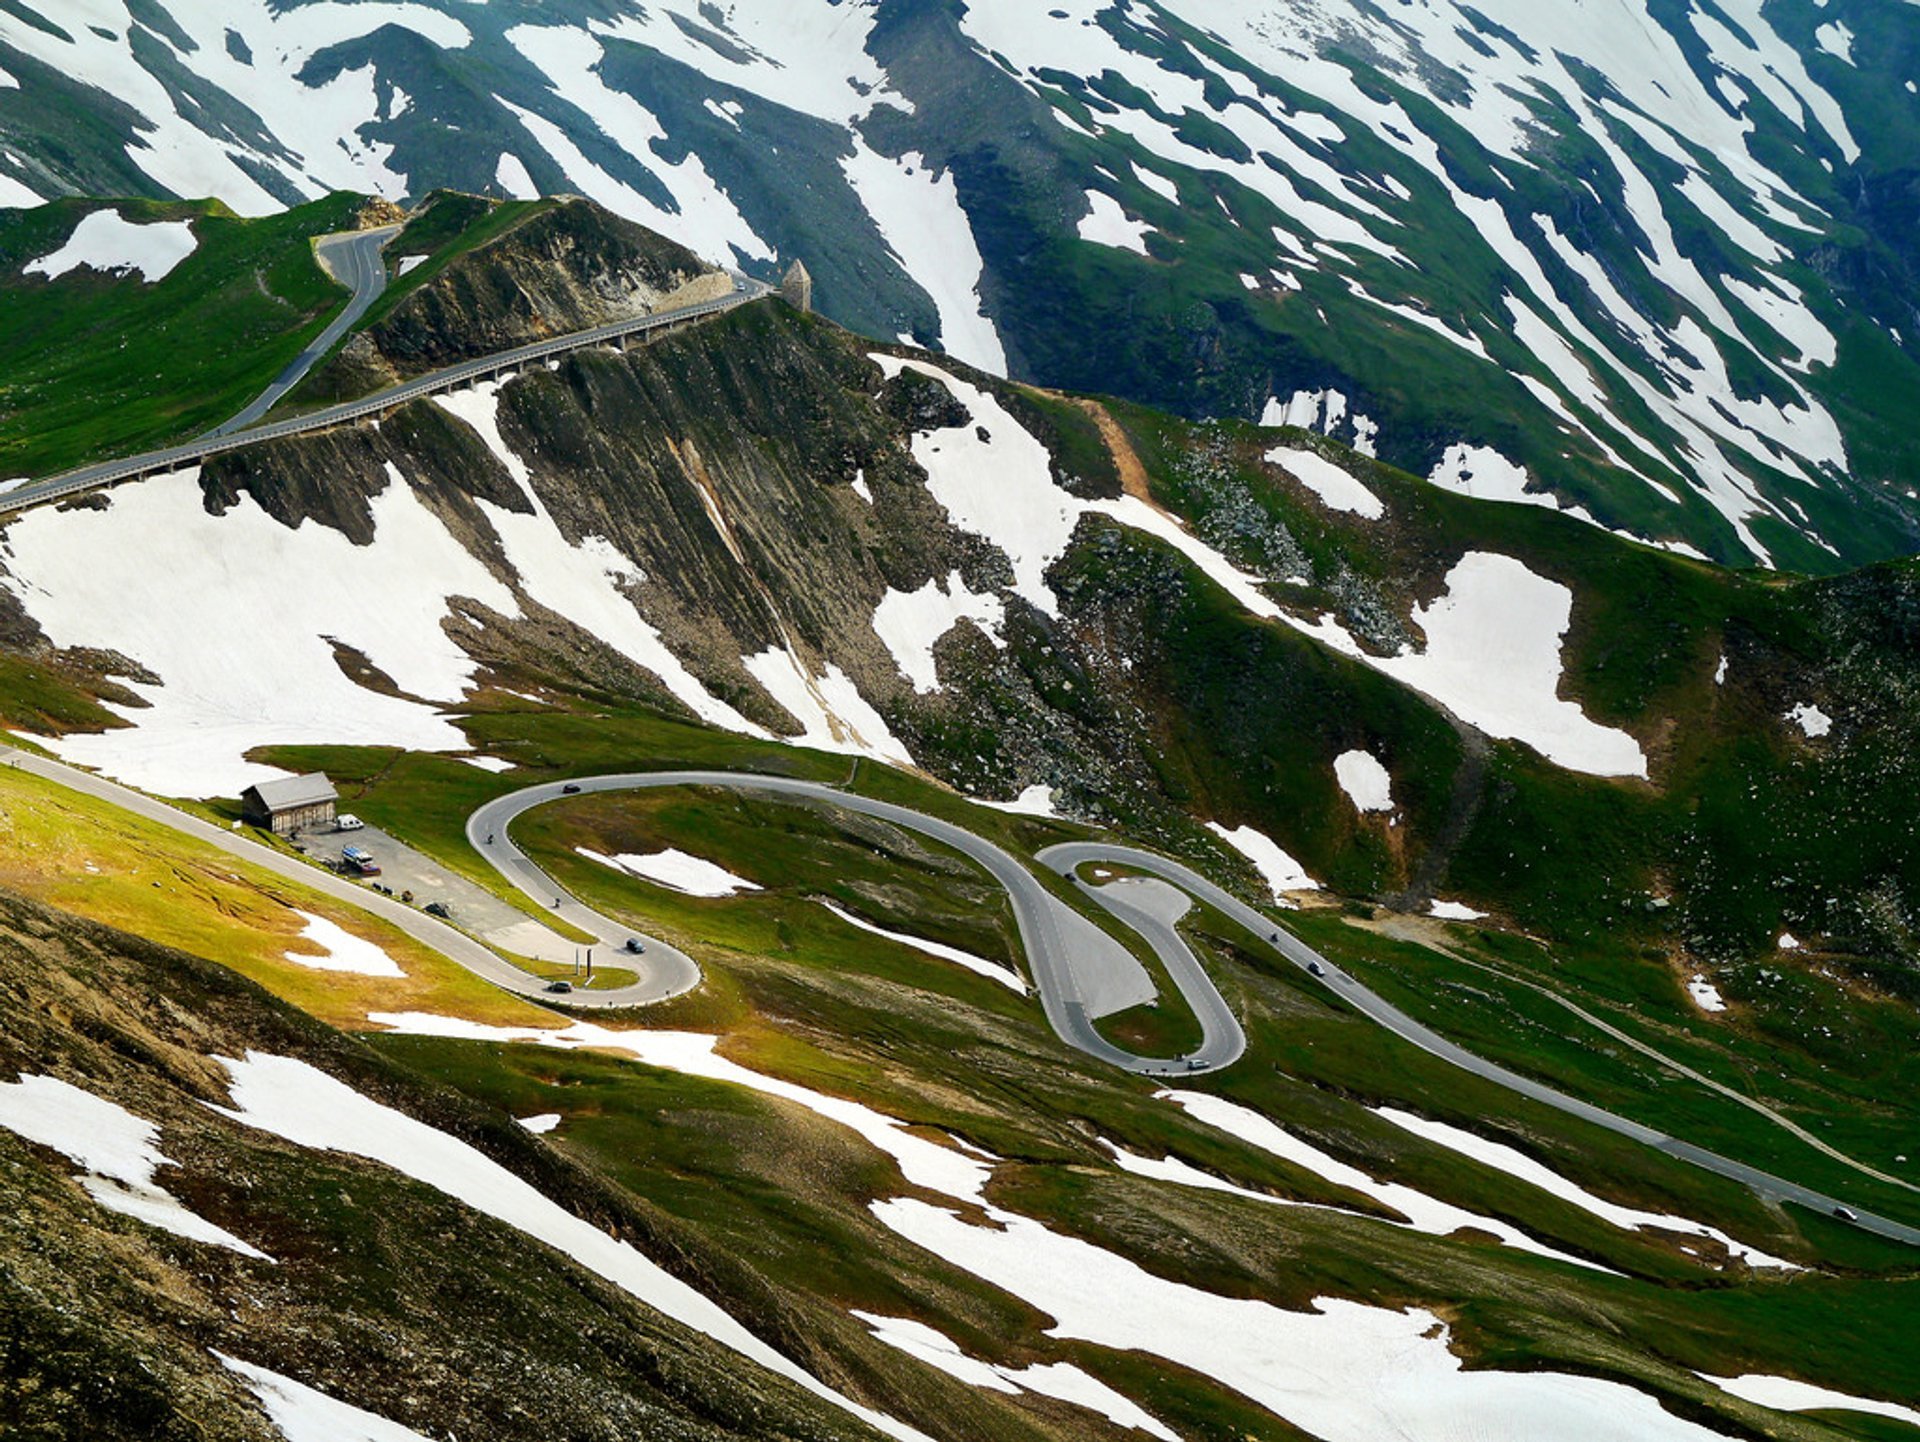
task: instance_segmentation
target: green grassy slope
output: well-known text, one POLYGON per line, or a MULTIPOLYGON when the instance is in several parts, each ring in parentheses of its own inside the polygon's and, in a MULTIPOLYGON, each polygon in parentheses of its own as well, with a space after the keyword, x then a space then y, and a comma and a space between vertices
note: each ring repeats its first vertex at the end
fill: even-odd
POLYGON ((192 220, 195 251, 158 283, 78 269, 51 282, 22 268, 59 248, 81 218, 102 202, 62 200, 30 211, 0 211, 0 301, 8 320, 0 330, 0 478, 44 475, 76 465, 185 439, 225 420, 258 394, 323 328, 347 294, 317 266, 308 243, 315 236, 350 228, 363 198, 340 193, 266 218, 240 219, 215 202, 117 201, 112 205, 133 222, 192 220))

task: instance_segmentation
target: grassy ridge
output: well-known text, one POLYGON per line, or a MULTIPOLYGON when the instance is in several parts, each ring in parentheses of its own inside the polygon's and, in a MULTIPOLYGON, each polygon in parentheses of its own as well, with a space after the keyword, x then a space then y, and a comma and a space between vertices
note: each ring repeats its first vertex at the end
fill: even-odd
POLYGON ((135 224, 189 220, 197 248, 160 282, 75 269, 55 281, 23 274, 23 266, 60 248, 79 220, 100 202, 63 199, 31 211, 0 212, 0 298, 9 322, 0 331, 0 478, 39 475, 189 438, 229 418, 260 392, 322 329, 347 295, 315 262, 309 241, 319 235, 350 228, 362 197, 338 193, 272 216, 242 220, 216 202, 116 201, 111 205, 135 224))

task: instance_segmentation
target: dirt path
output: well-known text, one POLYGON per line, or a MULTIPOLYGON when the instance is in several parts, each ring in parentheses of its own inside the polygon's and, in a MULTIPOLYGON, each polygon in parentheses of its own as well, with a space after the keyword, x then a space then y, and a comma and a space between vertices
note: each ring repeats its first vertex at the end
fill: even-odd
POLYGON ((1100 401, 1074 397, 1073 403, 1086 412, 1095 422, 1118 470, 1124 493, 1161 509, 1151 496, 1147 473, 1124 430, 1100 401))

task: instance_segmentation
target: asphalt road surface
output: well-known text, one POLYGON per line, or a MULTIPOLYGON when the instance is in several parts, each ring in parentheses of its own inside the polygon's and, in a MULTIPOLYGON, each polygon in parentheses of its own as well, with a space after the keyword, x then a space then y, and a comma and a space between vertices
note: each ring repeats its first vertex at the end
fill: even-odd
MULTIPOLYGON (((467 823, 468 841, 527 896, 554 909, 555 915, 618 946, 633 932, 606 919, 568 895, 510 840, 509 823, 531 808, 562 798, 566 784, 588 793, 672 787, 705 786, 818 800, 904 827, 957 850, 982 866, 1008 892, 1044 1013, 1056 1033, 1069 1044, 1102 1061, 1142 1075, 1188 1075, 1225 1067, 1241 1055, 1246 1041, 1238 1022, 1196 959, 1164 921, 1094 891, 1095 899, 1147 936, 1203 1028, 1203 1043, 1187 1056, 1169 1059, 1143 1058, 1108 1041, 1094 1026, 1069 951, 1069 939, 1086 923, 1006 850, 959 825, 898 805, 805 780, 719 771, 683 771, 608 775, 537 785, 499 797, 474 812, 467 823)), ((682 991, 698 982, 698 969, 684 954, 656 939, 644 938, 647 949, 644 958, 621 957, 623 966, 638 960, 664 968, 663 979, 682 991)), ((662 984, 661 996, 678 994, 662 984)))
POLYGON ((130 457, 95 464, 16 487, 0 496, 0 515, 148 475, 176 470, 257 442, 316 431, 378 415, 414 399, 449 390, 575 350, 610 344, 721 313, 770 293, 772 288, 742 275, 735 275, 733 292, 720 298, 591 328, 466 361, 387 388, 368 397, 224 435, 214 435, 130 457))
MULTIPOLYGON (((1214 907, 1359 1012, 1414 1045, 1462 1069, 1546 1105, 1743 1184, 1765 1199, 1793 1202, 1831 1217, 1843 1201, 1675 1138, 1571 1096, 1469 1052, 1399 1010, 1274 921, 1180 863, 1147 851, 1106 843, 1074 841, 1045 849, 1036 859, 1064 875, 1085 862, 1119 864, 1159 875, 1214 907)), ((1920 1229, 1849 1206, 1858 1227, 1888 1238, 1920 1246, 1920 1229)), ((1089 892, 1100 900, 1097 887, 1089 892)))
POLYGON ((638 987, 574 992, 564 998, 545 994, 543 980, 523 971, 465 933, 411 906, 254 840, 251 836, 212 824, 144 794, 58 762, 9 748, 0 752, 0 761, 72 789, 104 800, 254 865, 382 918, 416 940, 503 989, 525 997, 583 1008, 606 1008, 636 1005, 654 997, 634 995, 638 987))
MULTIPOLYGON (((683 771, 608 775, 523 788, 487 803, 469 817, 467 838, 504 876, 558 916, 618 947, 633 934, 563 893, 506 834, 512 818, 569 794, 681 786, 707 786, 817 799, 912 829, 975 859, 1008 890, 1046 1017, 1063 1039, 1090 1055, 1141 1075, 1162 1075, 1216 1069, 1238 1058, 1245 1046, 1241 1027, 1195 958, 1161 911, 1129 902, 1125 888, 1083 886, 1083 893, 1146 936, 1203 1027, 1205 1041, 1190 1059, 1143 1059, 1110 1044, 1094 1029, 1073 989, 1071 968, 1063 965, 1060 918, 1075 915, 1004 849, 951 822, 820 783, 744 773, 683 771)), ((1846 1203, 1609 1112, 1467 1052, 1395 1008, 1282 926, 1177 861, 1135 848, 1103 842, 1070 842, 1048 848, 1036 859, 1064 876, 1086 863, 1128 866, 1160 877, 1215 908, 1362 1014, 1421 1049, 1509 1090, 1738 1182, 1768 1200, 1790 1201, 1830 1217, 1846 1203)), ((9 748, 0 751, 0 761, 102 799, 374 914, 484 978, 516 994, 588 1009, 628 1006, 679 994, 698 984, 698 968, 684 953, 651 939, 643 956, 620 956, 616 964, 639 967, 641 979, 629 987, 553 997, 540 980, 518 969, 467 935, 414 909, 125 787, 50 760, 9 748)), ((1877 1235, 1920 1247, 1920 1229, 1850 1206, 1852 1224, 1877 1235)))
POLYGON ((397 224, 363 231, 338 233, 319 238, 315 243, 316 259, 332 277, 352 291, 348 304, 307 348, 281 372, 263 393, 233 418, 206 434, 208 438, 222 436, 251 427, 303 379, 309 370, 347 333, 385 289, 387 276, 382 248, 404 228, 397 224))

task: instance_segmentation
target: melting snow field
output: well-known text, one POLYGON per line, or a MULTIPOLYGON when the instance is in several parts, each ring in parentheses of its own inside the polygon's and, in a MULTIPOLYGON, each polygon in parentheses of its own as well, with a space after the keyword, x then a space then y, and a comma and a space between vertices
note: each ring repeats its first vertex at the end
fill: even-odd
MULTIPOLYGON (((478 433, 529 497, 530 515, 477 501, 517 578, 518 593, 491 574, 390 463, 387 487, 369 500, 375 541, 363 547, 313 519, 285 527, 244 494, 221 517, 207 513, 194 468, 115 489, 102 509, 29 511, 8 526, 5 585, 55 644, 117 651, 152 671, 160 682, 126 682, 148 705, 109 705, 130 724, 105 733, 51 738, 45 743, 64 759, 165 796, 228 795, 284 773, 243 759, 247 750, 270 744, 362 744, 465 753, 470 743, 439 708, 458 704, 472 685, 475 663, 442 629, 453 597, 465 597, 511 620, 523 616, 519 593, 565 617, 653 674, 703 721, 747 735, 768 735, 710 692, 682 664, 636 607, 630 591, 645 581, 635 566, 599 536, 568 540, 537 498, 523 463, 496 428, 497 384, 435 399, 478 433), (358 685, 341 670, 335 644, 361 653, 403 693, 393 696, 358 685), (325 584, 287 585, 288 576, 324 578, 325 584)), ((787 651, 772 650, 744 662, 750 673, 803 724, 802 744, 911 764, 911 755, 837 666, 813 676, 787 651)))
POLYGON ((1366 519, 1377 519, 1385 514, 1385 504, 1360 481, 1338 466, 1315 452, 1287 446, 1277 446, 1266 453, 1266 461, 1282 468, 1305 486, 1329 509, 1357 514, 1366 519))
POLYGON ((1158 1276, 1114 1252, 1051 1231, 1031 1218, 989 1207, 990 1226, 973 1225, 948 1209, 914 1198, 874 1202, 874 1215, 903 1237, 1045 1312, 1054 1320, 1047 1335, 1160 1357, 1213 1379, 1306 1431, 1333 1441, 1413 1437, 1425 1442, 1534 1442, 1546 1437, 1579 1437, 1584 1442, 1705 1442, 1719 1435, 1671 1415, 1650 1397, 1613 1382, 1548 1372, 1466 1371, 1448 1348, 1448 1325, 1420 1308, 1396 1311, 1323 1296, 1306 1312, 1288 1311, 1258 1300, 1222 1296, 1158 1276))
MULTIPOLYGON (((1399 1183, 1381 1181, 1290 1132, 1254 1110, 1208 1093, 1170 1088, 1156 1095, 1174 1102, 1198 1120, 1261 1151, 1291 1163, 1331 1183, 1380 1202, 1402 1216, 1414 1231, 1445 1237, 1466 1228, 1490 1234, 1508 1247, 1595 1270, 1611 1270, 1539 1242, 1512 1224, 1464 1209, 1399 1183)), ((1170 1158, 1155 1165, 1165 1179, 1224 1190, 1277 1204, 1300 1205, 1236 1187, 1170 1158)))
POLYGON ((116 209, 93 210, 78 222, 66 243, 56 251, 24 265, 23 274, 40 274, 52 281, 81 266, 105 273, 138 273, 145 283, 158 282, 195 251, 197 243, 189 220, 135 224, 124 219, 116 209))
POLYGON ((998 596, 970 592, 957 570, 945 580, 932 579, 914 593, 888 589, 875 611, 872 624, 875 631, 915 690, 923 694, 941 691, 933 651, 934 645, 961 621, 970 621, 998 641, 1005 610, 998 596))
POLYGON ((287 1442, 431 1442, 426 1436, 377 1415, 350 1405, 278 1373, 216 1351, 212 1355, 245 1382, 287 1442))
POLYGON ((575 847, 577 853, 601 864, 689 895, 710 898, 730 896, 740 892, 762 890, 759 885, 736 875, 712 862, 674 848, 648 854, 622 853, 610 856, 584 847, 575 847))
MULTIPOLYGON (((913 1197, 876 1201, 872 1213, 895 1233, 1051 1315, 1049 1335, 1159 1357, 1210 1377, 1329 1442, 1418 1437, 1424 1442, 1534 1442, 1543 1437, 1578 1436, 1585 1442, 1707 1442, 1719 1435, 1667 1414, 1651 1397, 1617 1383, 1545 1372, 1465 1371, 1449 1349, 1446 1323, 1419 1308, 1398 1311, 1326 1297, 1305 1313, 1220 1295, 1158 1277, 1117 1253, 1055 1233, 1034 1219, 985 1204, 983 1190, 997 1157, 942 1145, 859 1103, 829 1096, 749 1070, 716 1055, 712 1035, 609 1029, 586 1021, 553 1031, 486 1026, 447 1016, 377 1013, 370 1020, 406 1033, 623 1051, 645 1064, 742 1086, 798 1104, 850 1128, 897 1161, 907 1182, 979 1209, 989 1224, 975 1225, 946 1207, 913 1197)), ((253 1118, 276 1130, 288 1125, 306 1145, 337 1145, 369 1156, 358 1116, 340 1119, 329 1105, 337 1085, 299 1064, 264 1058, 241 1065, 300 1069, 285 1082, 321 1094, 299 1099, 297 1117, 253 1118)), ((417 1124, 400 1119, 405 1136, 381 1140, 379 1150, 400 1150, 399 1170, 423 1164, 407 1145, 417 1124)), ((937 1348, 934 1338, 873 1317, 899 1340, 937 1348)), ((449 1178, 450 1186, 477 1188, 485 1210, 493 1181, 449 1178)), ((236 1077, 235 1100, 243 1113, 254 1110, 246 1079, 236 1077)), ((1032 1373, 1000 1378, 1045 1391, 1032 1373)), ((434 1133, 435 1150, 465 1147, 434 1133)), ((349 1092, 354 1109, 382 1110, 349 1092)), ((1470 1224, 1493 1229, 1505 1225, 1476 1217, 1470 1224)), ((595 1246, 620 1247, 594 1232, 595 1246)))
POLYGON ((1393 808, 1391 793, 1391 777, 1385 766, 1368 751, 1353 749, 1342 753, 1334 760, 1334 771, 1342 789, 1360 812, 1390 812, 1393 808))
POLYGON ((518 1124, 530 1133, 537 1134, 551 1133, 563 1120, 560 1113, 543 1113, 516 1119, 518 1124))
POLYGON ((152 1180, 158 1168, 173 1163, 157 1149, 158 1127, 112 1102, 57 1078, 23 1074, 16 1082, 0 1084, 0 1125, 24 1138, 59 1151, 88 1173, 79 1182, 99 1206, 193 1241, 219 1246, 267 1262, 274 1259, 190 1210, 152 1180))
POLYGON ((1285 892, 1297 890, 1318 890, 1318 885, 1294 859, 1265 834, 1250 826, 1243 826, 1230 830, 1216 822, 1208 822, 1209 829, 1253 864, 1267 884, 1276 901, 1282 900, 1285 892))
POLYGON ((466 692, 474 662, 440 629, 450 595, 466 595, 507 615, 520 614, 512 594, 472 557, 398 475, 370 503, 378 539, 364 548, 311 519, 289 529, 244 495, 220 517, 207 514, 194 468, 117 488, 103 509, 30 511, 8 526, 7 584, 56 646, 95 646, 126 654, 158 675, 162 684, 126 682, 148 707, 109 706, 132 723, 128 729, 58 738, 46 743, 64 759, 162 795, 228 795, 284 772, 243 760, 246 750, 268 744, 380 744, 423 750, 467 750, 465 735, 430 705, 369 690, 352 682, 336 663, 333 639, 360 651, 407 695, 450 702, 466 692), (326 585, 287 585, 288 576, 326 577, 326 585), (379 605, 342 604, 341 597, 379 597, 379 605))
POLYGON ((285 953, 286 959, 316 970, 346 972, 375 977, 403 978, 405 973, 382 948, 342 928, 327 918, 302 911, 295 911, 305 923, 300 939, 309 946, 319 948, 318 952, 290 950, 285 953))
POLYGON ((1736 1240, 1719 1229, 1674 1215, 1655 1213, 1609 1201, 1594 1194, 1517 1149, 1454 1126, 1391 1107, 1373 1107, 1375 1114, 1414 1134, 1537 1187, 1627 1231, 1649 1228, 1703 1237, 1724 1245, 1733 1258, 1743 1260, 1753 1267, 1801 1270, 1795 1264, 1776 1258, 1736 1240))
POLYGON ((1841 1410, 1890 1418, 1920 1429, 1920 1409, 1898 1403, 1862 1397, 1790 1378, 1758 1374, 1721 1378, 1700 1374, 1703 1378, 1730 1394, 1760 1406, 1786 1411, 1841 1410))
POLYGON ((998 982, 1021 994, 1028 990, 1025 980, 1010 968, 957 948, 883 928, 822 900, 822 906, 845 924, 944 960, 950 961, 998 982))
POLYGON ((1460 922, 1467 922, 1483 919, 1488 914, 1459 902, 1437 899, 1433 899, 1428 906, 1429 914, 1439 919, 1460 922))
POLYGON ((1637 741, 1628 733, 1591 722, 1577 703, 1560 698, 1561 641, 1571 621, 1572 593, 1568 587, 1539 576, 1513 557, 1469 551, 1446 576, 1447 592, 1430 606, 1414 609, 1413 618, 1426 635, 1426 650, 1389 657, 1363 657, 1370 665, 1435 699, 1491 736, 1523 741, 1566 769, 1602 776, 1646 776, 1648 763, 1637 741))
POLYGON ((1120 1427, 1143 1431, 1166 1442, 1178 1442, 1177 1436, 1136 1404, 1079 1368, 1067 1363, 1038 1364, 1018 1369, 973 1358, 943 1333, 914 1319, 886 1317, 856 1310, 851 1315, 867 1324, 874 1338, 960 1380, 989 1391, 1016 1394, 1024 1390, 1064 1400, 1100 1413, 1120 1427))
POLYGON ((233 1120, 315 1150, 333 1150, 381 1163, 547 1244, 648 1305, 843 1408, 894 1437, 921 1440, 922 1434, 846 1399, 755 1336, 705 1296, 647 1259, 631 1246, 573 1215, 493 1160, 446 1133, 381 1104, 298 1059, 251 1053, 244 1059, 220 1058, 231 1078, 232 1109, 215 1109, 233 1120))

